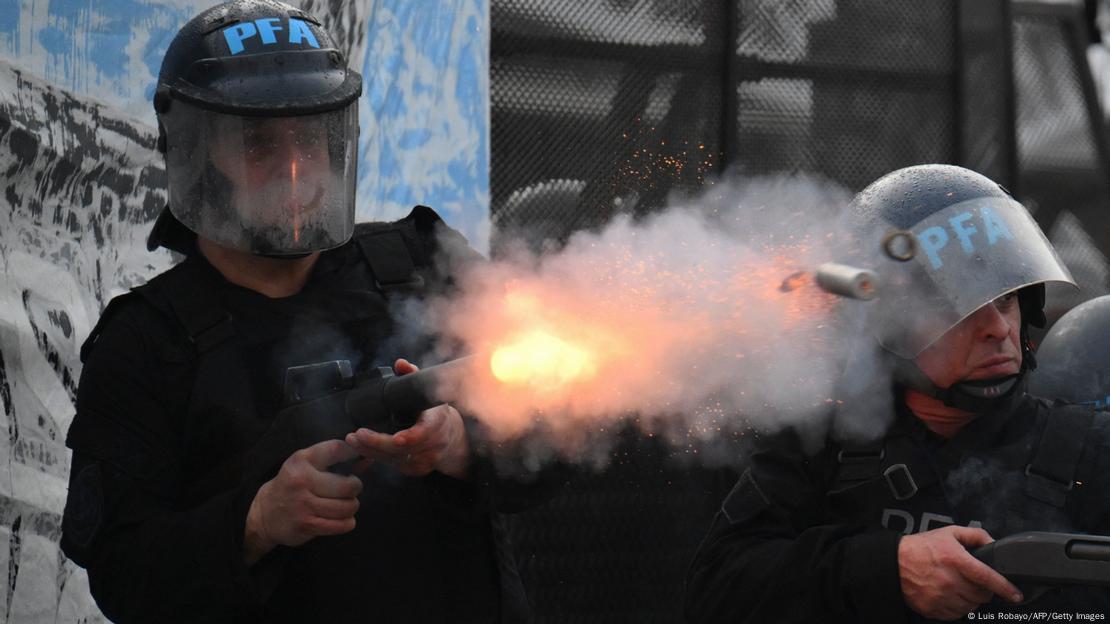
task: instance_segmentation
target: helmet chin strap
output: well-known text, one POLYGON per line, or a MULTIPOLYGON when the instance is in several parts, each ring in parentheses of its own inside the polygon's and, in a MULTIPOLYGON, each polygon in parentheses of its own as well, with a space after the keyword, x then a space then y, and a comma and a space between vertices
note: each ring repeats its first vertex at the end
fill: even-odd
POLYGON ((946 388, 938 388, 913 361, 900 359, 896 369, 896 379, 907 387, 943 402, 947 406, 973 413, 984 413, 998 410, 1007 406, 1020 386, 1024 371, 999 378, 979 380, 968 380, 957 382, 946 388))

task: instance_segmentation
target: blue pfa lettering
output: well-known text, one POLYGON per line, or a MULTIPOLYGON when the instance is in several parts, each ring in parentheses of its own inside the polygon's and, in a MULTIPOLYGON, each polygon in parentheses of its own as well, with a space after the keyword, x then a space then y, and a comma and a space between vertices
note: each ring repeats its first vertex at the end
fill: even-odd
POLYGON ((999 238, 1006 238, 1012 241, 1014 238, 1005 223, 990 207, 985 206, 980 209, 980 214, 985 227, 986 232, 989 245, 994 245, 999 238))
POLYGON ((969 254, 974 251, 974 246, 970 237, 978 231, 975 227, 966 223, 972 218, 972 214, 965 212, 949 219, 949 224, 959 240, 962 248, 964 252, 969 254))
POLYGON ((244 40, 257 35, 257 30, 253 22, 244 22, 224 29, 223 33, 231 54, 237 54, 243 51, 244 47, 242 43, 244 40))
POLYGON ((280 26, 275 25, 275 22, 279 22, 279 18, 263 18, 255 21, 256 26, 262 42, 267 45, 276 43, 275 32, 282 30, 280 26))
POLYGON ((308 27, 303 21, 295 19, 289 19, 289 43, 300 43, 304 40, 315 49, 320 47, 314 35, 308 27))
POLYGON ((319 49, 319 43, 309 27, 302 19, 289 18, 287 29, 281 27, 279 18, 262 18, 251 22, 243 22, 226 28, 222 31, 230 52, 233 56, 245 50, 244 42, 257 36, 263 45, 272 45, 278 42, 277 33, 283 30, 287 30, 288 38, 288 43, 292 44, 307 45, 319 49))
POLYGON ((931 263, 934 268, 940 268, 943 264, 938 255, 938 251, 947 245, 949 238, 947 233, 941 226, 933 226, 918 234, 918 238, 931 263))
POLYGON ((927 228, 917 234, 917 238, 933 269, 940 269, 944 264, 941 254, 953 239, 958 240, 960 249, 966 256, 975 252, 978 245, 982 245, 984 237, 987 245, 992 246, 1002 239, 1015 240, 1007 223, 989 206, 982 206, 975 210, 971 210, 954 215, 947 220, 947 227, 936 225, 927 228))

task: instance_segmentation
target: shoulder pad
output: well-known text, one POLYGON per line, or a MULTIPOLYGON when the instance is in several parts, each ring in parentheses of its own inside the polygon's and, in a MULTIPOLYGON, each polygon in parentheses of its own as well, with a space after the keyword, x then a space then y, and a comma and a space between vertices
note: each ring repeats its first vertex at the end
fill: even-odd
MULTIPOLYGON (((430 265, 431 259, 412 233, 392 224, 382 224, 386 227, 366 227, 355 239, 356 245, 373 274, 377 287, 384 292, 395 290, 416 290, 424 286, 417 269, 430 265)), ((370 226, 378 224, 366 224, 370 226)))
POLYGON ((131 301, 137 301, 139 297, 138 293, 134 290, 117 296, 111 299, 80 349, 79 357, 81 362, 85 363, 88 356, 95 345, 103 329, 118 313, 122 309, 131 301))
POLYGON ((402 221, 411 221, 418 230, 424 232, 432 232, 435 228, 437 224, 443 223, 443 220, 434 209, 423 205, 416 205, 402 221))
POLYGON ((141 297, 155 307, 161 310, 168 310, 168 304, 165 300, 166 295, 165 290, 172 288, 175 281, 181 279, 181 274, 185 273, 183 267, 186 262, 179 262, 167 270, 149 279, 146 283, 134 287, 130 290, 141 297))
POLYGON ((413 208, 407 216, 392 222, 379 221, 355 223, 353 238, 388 230, 400 230, 413 234, 427 234, 432 233, 438 224, 445 223, 435 210, 427 206, 419 205, 413 208))
POLYGON ((1054 405, 1049 410, 1032 458, 1025 468, 1026 480, 1025 491, 1028 496, 1057 507, 1063 507, 1067 496, 1075 483, 1078 464, 1096 415, 1093 406, 1069 405, 1054 405))
POLYGON ((183 269, 185 262, 180 262, 167 270, 154 276, 146 283, 133 287, 130 292, 115 296, 104 309, 88 338, 81 346, 81 363, 87 360, 102 332, 119 312, 128 306, 140 302, 147 304, 152 310, 174 326, 180 326, 184 338, 189 339, 188 324, 180 320, 173 322, 180 317, 174 310, 174 292, 184 293, 175 296, 179 299, 195 299, 198 290, 188 287, 191 276, 190 272, 183 269))
MULTIPOLYGON (((451 257, 466 260, 481 259, 480 255, 469 247, 464 236, 448 226, 433 209, 419 204, 405 218, 392 222, 359 223, 355 225, 354 240, 371 267, 381 289, 421 290, 425 287, 421 269, 436 269, 433 260, 439 252, 445 253, 451 257)), ((431 279, 438 284, 449 282, 449 277, 437 274, 431 279)))
POLYGON ((356 224, 353 237, 358 245, 372 265, 399 265, 390 267, 391 281, 407 281, 402 274, 410 274, 414 267, 430 266, 434 252, 435 241, 433 236, 437 225, 443 223, 442 218, 432 209, 426 206, 418 205, 404 218, 391 222, 365 222, 356 224))

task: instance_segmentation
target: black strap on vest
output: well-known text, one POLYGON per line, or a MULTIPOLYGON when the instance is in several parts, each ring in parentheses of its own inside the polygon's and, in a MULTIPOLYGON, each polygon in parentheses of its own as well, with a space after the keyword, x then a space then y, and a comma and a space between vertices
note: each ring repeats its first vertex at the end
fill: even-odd
POLYGON ((847 445, 841 446, 836 455, 836 460, 839 467, 832 490, 843 489, 864 481, 868 481, 874 479, 880 475, 880 468, 885 456, 885 440, 880 439, 872 442, 847 445))
MULTIPOLYGON (((1032 460, 1025 468, 1025 492, 1027 496, 1058 508, 1065 506, 1068 493, 1074 488, 1078 464, 1093 421, 1094 411, 1090 406, 1057 406, 1053 408, 1047 419, 1032 460)), ((847 445, 841 448, 836 456, 838 467, 828 493, 833 496, 866 487, 877 495, 883 490, 888 491, 898 500, 904 500, 913 496, 918 490, 936 482, 936 475, 930 467, 910 460, 910 456, 893 447, 904 438, 898 437, 865 444, 847 445), (907 463, 893 463, 883 470, 884 461, 900 461, 904 459, 907 463)))
POLYGON ((889 489, 896 500, 906 500, 913 497, 918 492, 919 487, 911 471, 907 465, 903 463, 898 463, 890 466, 883 471, 883 476, 889 489))
POLYGON ((418 291, 424 284, 423 279, 416 273, 417 267, 412 254, 400 231, 396 229, 389 229, 357 237, 357 244, 373 273, 377 287, 384 293, 396 291, 418 291))
POLYGON ((1054 406, 1049 414, 1033 459, 1025 468, 1026 479, 1025 493, 1032 498, 1057 507, 1063 507, 1068 493, 1073 489, 1079 460, 1093 420, 1094 411, 1090 406, 1054 406))
POLYGON ((879 497, 887 493, 897 500, 906 500, 916 495, 919 490, 936 482, 937 478, 934 469, 919 457, 914 448, 914 442, 906 435, 902 434, 867 443, 844 444, 836 454, 837 465, 835 476, 828 489, 828 496, 837 496, 851 492, 855 495, 879 497))
MULTIPOLYGON (((235 332, 231 315, 218 299, 215 288, 197 260, 187 260, 150 282, 150 287, 157 288, 172 309, 174 315, 183 326, 190 342, 195 345, 199 356, 211 351, 233 336, 235 332)), ((140 286, 139 293, 144 292, 140 286)))

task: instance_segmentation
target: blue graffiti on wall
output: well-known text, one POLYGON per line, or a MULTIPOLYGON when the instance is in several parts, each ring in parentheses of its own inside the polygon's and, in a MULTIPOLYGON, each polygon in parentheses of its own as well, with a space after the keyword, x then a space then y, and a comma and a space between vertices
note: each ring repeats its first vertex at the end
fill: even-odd
POLYGON ((487 243, 489 188, 488 67, 488 0, 453 0, 440 4, 453 9, 428 11, 424 4, 401 0, 378 1, 369 22, 369 46, 362 68, 365 84, 361 120, 363 137, 374 137, 360 145, 359 214, 404 215, 415 203, 434 206, 452 226, 461 229, 474 246, 484 250, 487 243))

